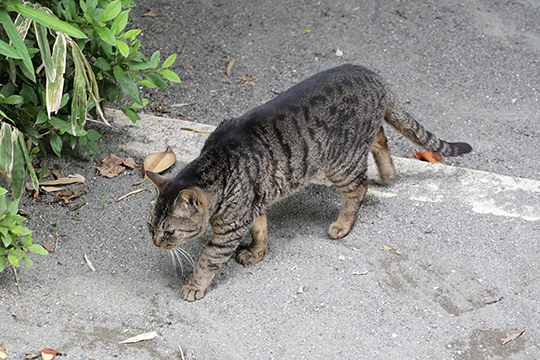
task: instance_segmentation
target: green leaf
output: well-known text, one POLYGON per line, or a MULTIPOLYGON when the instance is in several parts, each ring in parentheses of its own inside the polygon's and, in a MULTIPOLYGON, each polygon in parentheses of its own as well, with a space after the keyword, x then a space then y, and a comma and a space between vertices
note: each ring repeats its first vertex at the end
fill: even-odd
POLYGON ((59 135, 55 132, 52 132, 49 134, 50 138, 50 144, 55 154, 59 157, 61 156, 62 145, 62 141, 59 135))
POLYGON ((103 27, 96 27, 95 30, 101 40, 102 40, 106 43, 112 46, 116 46, 116 41, 115 37, 113 33, 109 28, 103 27))
POLYGON ((14 24, 9 15, 6 11, 0 9, 0 21, 8 37, 13 44, 17 51, 21 56, 22 61, 27 71, 26 75, 34 82, 36 81, 33 65, 27 48, 17 29, 14 24))
POLYGON ((109 62, 102 57, 100 57, 93 63, 95 64, 93 65, 102 70, 107 71, 111 70, 111 66, 110 66, 109 62))
POLYGON ((4 255, 0 254, 0 272, 2 272, 6 269, 7 265, 7 263, 6 259, 4 255))
POLYGON ((50 117, 52 113, 56 113, 60 108, 63 94, 64 78, 64 74, 66 67, 67 52, 66 49, 66 39, 64 34, 58 33, 53 47, 52 60, 52 65, 54 69, 54 77, 52 80, 48 78, 46 82, 46 104, 48 116, 50 117))
POLYGON ((36 118, 36 123, 34 124, 39 125, 47 122, 48 118, 46 112, 42 110, 40 110, 36 118))
POLYGON ((101 138, 101 134, 95 130, 93 129, 88 129, 87 136, 90 141, 96 141, 100 139, 101 138))
POLYGON ((87 38, 83 32, 74 26, 42 11, 16 2, 10 1, 3 5, 9 11, 14 11, 19 13, 23 16, 56 31, 64 33, 74 38, 83 39, 87 38))
POLYGON ((145 78, 153 83, 158 87, 161 88, 165 88, 167 87, 167 83, 164 81, 162 77, 155 73, 147 73, 146 75, 145 73, 145 78))
POLYGON ((121 109, 124 114, 134 123, 136 123, 140 118, 138 114, 134 111, 131 109, 127 107, 122 107, 121 109))
POLYGON ((177 74, 174 71, 166 69, 161 69, 159 72, 160 74, 168 80, 172 82, 179 83, 181 82, 181 80, 177 74))
POLYGON ((16 49, 5 42, 1 40, 0 41, 0 55, 4 55, 4 56, 16 59, 22 59, 22 55, 16 49))
POLYGON ((160 52, 161 51, 157 50, 152 55, 150 59, 150 62, 153 68, 157 68, 159 66, 160 58, 160 52))
POLYGON ((21 256, 21 259, 20 259, 28 268, 32 267, 33 263, 32 259, 25 253, 21 256))
POLYGON ((171 54, 171 55, 167 57, 165 61, 163 62, 162 69, 168 68, 169 67, 173 65, 176 60, 177 56, 177 54, 171 54))
POLYGON ((129 18, 129 10, 125 10, 120 13, 115 19, 112 25, 111 26, 111 31, 116 35, 120 34, 123 31, 127 25, 129 18))
POLYGON ((129 54, 130 49, 128 45, 124 42, 121 40, 116 40, 116 45, 121 54, 126 58, 130 55, 129 54))
POLYGON ((48 41, 48 29, 44 26, 35 22, 34 23, 34 27, 36 38, 43 62, 44 67, 49 81, 53 81, 56 77, 55 69, 53 65, 52 54, 51 56, 50 45, 48 41))
POLYGON ((129 30, 122 35, 121 35, 123 38, 132 39, 138 36, 142 31, 139 29, 132 29, 130 30, 129 30))
POLYGON ((41 255, 45 255, 49 254, 48 252, 42 245, 38 244, 33 244, 29 246, 28 245, 28 250, 34 253, 41 255))
POLYGON ((101 14, 100 13, 99 19, 101 22, 105 22, 113 19, 118 16, 121 10, 122 6, 121 2, 120 0, 116 0, 109 3, 101 14))
POLYGON ((18 267, 19 265, 19 259, 15 256, 12 254, 8 254, 8 260, 11 265, 15 267, 18 267))
POLYGON ((136 82, 130 78, 125 76, 124 72, 120 66, 116 65, 113 69, 113 73, 115 78, 120 85, 122 89, 134 102, 138 104, 142 104, 140 96, 138 87, 136 82))
POLYGON ((22 96, 16 95, 12 95, 8 97, 4 100, 4 102, 5 104, 16 105, 23 103, 24 99, 22 96))

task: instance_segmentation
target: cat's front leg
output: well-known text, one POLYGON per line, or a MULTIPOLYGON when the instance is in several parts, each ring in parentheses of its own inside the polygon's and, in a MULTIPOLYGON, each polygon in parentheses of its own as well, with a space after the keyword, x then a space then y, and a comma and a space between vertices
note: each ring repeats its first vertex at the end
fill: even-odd
POLYGON ((241 231, 234 231, 234 232, 222 235, 214 234, 211 240, 206 244, 200 257, 196 265, 192 276, 189 282, 181 288, 181 296, 184 300, 193 301, 202 299, 205 295, 209 286, 218 270, 226 263, 235 252, 242 239, 241 231))

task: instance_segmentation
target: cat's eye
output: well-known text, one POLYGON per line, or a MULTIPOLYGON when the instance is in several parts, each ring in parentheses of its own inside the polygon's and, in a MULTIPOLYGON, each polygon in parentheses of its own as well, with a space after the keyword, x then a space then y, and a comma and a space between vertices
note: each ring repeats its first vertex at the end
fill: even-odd
POLYGON ((169 240, 172 236, 174 232, 175 231, 164 231, 162 238, 163 241, 165 241, 169 240))

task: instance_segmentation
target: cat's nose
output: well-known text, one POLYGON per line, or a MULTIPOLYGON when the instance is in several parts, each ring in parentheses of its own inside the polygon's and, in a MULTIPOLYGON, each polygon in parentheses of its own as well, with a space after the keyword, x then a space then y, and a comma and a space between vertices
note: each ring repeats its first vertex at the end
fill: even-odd
POLYGON ((160 247, 161 247, 162 243, 158 237, 154 237, 153 242, 155 246, 160 247))

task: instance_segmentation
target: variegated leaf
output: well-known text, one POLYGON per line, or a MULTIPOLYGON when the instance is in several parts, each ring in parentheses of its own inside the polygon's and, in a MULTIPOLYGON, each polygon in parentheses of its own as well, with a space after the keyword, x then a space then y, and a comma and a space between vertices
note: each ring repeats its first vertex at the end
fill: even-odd
POLYGON ((52 64, 55 69, 55 75, 54 81, 46 80, 46 99, 47 111, 49 118, 53 112, 56 113, 59 109, 63 94, 64 75, 66 64, 66 38, 64 34, 58 31, 56 40, 53 46, 52 60, 52 64))

